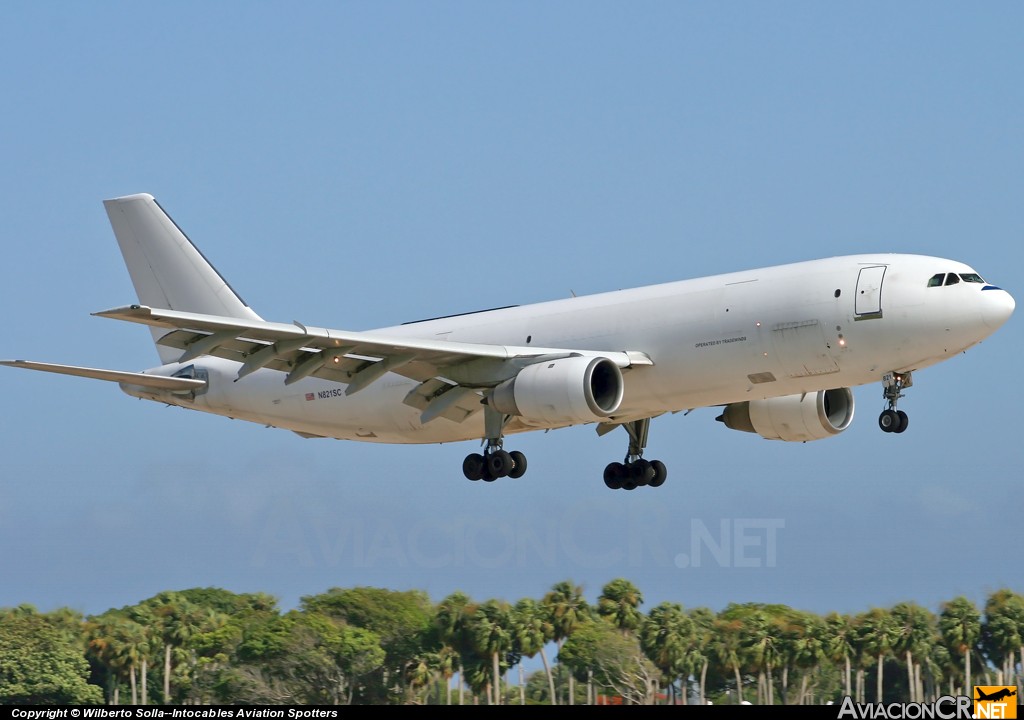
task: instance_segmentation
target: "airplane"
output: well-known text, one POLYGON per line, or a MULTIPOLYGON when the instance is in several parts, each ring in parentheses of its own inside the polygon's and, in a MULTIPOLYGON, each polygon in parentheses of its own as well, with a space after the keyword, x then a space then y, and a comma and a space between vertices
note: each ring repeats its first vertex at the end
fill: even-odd
POLYGON ((20 360, 2 361, 4 365, 115 382, 130 396, 290 430, 305 438, 331 438, 383 443, 441 443, 478 440, 484 448, 465 457, 461 470, 470 481, 522 477, 528 465, 524 453, 504 448, 508 435, 592 423, 601 436, 621 426, 629 436, 625 457, 606 466, 602 480, 612 490, 662 485, 668 477, 664 462, 644 458, 651 420, 663 414, 717 406, 723 426, 776 440, 802 442, 834 437, 849 428, 855 414, 852 387, 881 382, 885 407, 877 421, 883 432, 904 433, 910 420, 898 406, 917 371, 948 359, 983 341, 1007 321, 1016 306, 1012 297, 960 261, 911 254, 865 254, 827 258, 552 301, 434 318, 368 331, 351 331, 266 321, 250 308, 149 193, 103 201, 139 301, 93 315, 149 326, 162 364, 139 373, 20 360))
POLYGON ((975 700, 978 701, 986 701, 997 702, 1016 695, 1016 691, 1005 687, 987 696, 980 688, 979 686, 975 686, 975 691, 978 696, 975 700))

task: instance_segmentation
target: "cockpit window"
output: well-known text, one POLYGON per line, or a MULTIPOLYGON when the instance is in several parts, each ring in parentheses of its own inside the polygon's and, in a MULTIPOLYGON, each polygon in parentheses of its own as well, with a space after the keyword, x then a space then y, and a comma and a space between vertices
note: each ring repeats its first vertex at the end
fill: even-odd
POLYGON ((985 284, 984 279, 976 273, 939 273, 932 276, 928 281, 927 287, 934 287, 954 285, 961 282, 985 284))

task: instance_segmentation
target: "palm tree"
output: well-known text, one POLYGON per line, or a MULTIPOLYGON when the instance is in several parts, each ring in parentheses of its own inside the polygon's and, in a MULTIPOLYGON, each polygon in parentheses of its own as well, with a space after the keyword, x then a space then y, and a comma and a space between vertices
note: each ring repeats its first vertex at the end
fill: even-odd
POLYGON ((687 697, 685 680, 689 673, 687 662, 694 632, 692 619, 684 613, 682 606, 677 603, 663 602, 651 610, 641 625, 639 635, 641 647, 647 656, 663 674, 669 683, 671 704, 675 704, 675 680, 681 677, 684 705, 687 697))
POLYGON ((459 653, 448 645, 443 645, 436 653, 436 670, 444 682, 445 688, 445 700, 447 705, 451 705, 451 680, 458 666, 459 653))
POLYGON ((157 652, 158 643, 157 630, 157 623, 152 612, 152 608, 146 605, 137 605, 126 608, 128 617, 140 626, 142 631, 136 651, 140 665, 141 695, 141 705, 148 705, 148 667, 150 658, 157 652))
MULTIPOLYGON (((466 650, 473 645, 468 633, 469 619, 472 614, 473 606, 468 596, 458 591, 449 595, 438 604, 435 614, 434 625, 437 631, 441 642, 454 650, 458 659, 459 689, 459 704, 464 705, 464 692, 465 676, 464 667, 466 650)), ((451 704, 449 687, 448 704, 451 704)))
POLYGON ((800 693, 796 704, 803 704, 808 694, 808 687, 811 676, 816 673, 823 659, 827 658, 826 645, 828 634, 825 621, 821 616, 800 612, 795 614, 787 624, 786 640, 787 652, 793 665, 801 671, 801 680, 800 693))
POLYGON ((743 654, 750 664, 758 669, 758 701, 763 704, 774 704, 772 670, 777 661, 779 650, 778 626, 770 615, 767 608, 757 605, 746 605, 742 606, 733 606, 732 613, 737 614, 742 625, 743 643, 744 649, 743 654))
POLYGON ((108 680, 108 702, 114 705, 120 705, 120 681, 127 668, 122 662, 123 656, 118 641, 117 623, 124 621, 121 616, 109 613, 102 616, 90 618, 86 623, 85 627, 87 650, 91 657, 95 658, 98 663, 106 669, 108 680))
POLYGON ((627 580, 619 578, 611 581, 604 586, 598 599, 597 612, 600 616, 608 620, 625 634, 636 630, 644 617, 638 608, 643 602, 642 594, 636 586, 627 580))
MULTIPOLYGON (((439 667, 441 660, 438 654, 430 652, 426 652, 416 656, 406 669, 406 679, 415 702, 420 702, 418 696, 422 690, 425 696, 429 695, 430 684, 439 673, 439 667)), ((426 697, 421 701, 426 704, 426 697)))
POLYGON ((980 614, 973 602, 962 596, 943 604, 939 621, 939 628, 943 642, 952 656, 964 656, 964 673, 965 683, 964 687, 969 691, 972 687, 971 656, 981 634, 981 621, 980 614))
POLYGON ((174 592, 164 592, 147 601, 148 608, 156 622, 156 627, 163 642, 164 665, 163 670, 163 697, 165 705, 171 702, 170 682, 172 670, 172 652, 174 648, 183 647, 190 639, 194 633, 200 630, 208 616, 208 611, 191 603, 181 594, 174 592))
POLYGON ((129 673, 132 702, 133 706, 139 704, 139 691, 137 676, 140 669, 142 676, 142 704, 146 704, 146 680, 148 659, 151 647, 151 640, 146 628, 128 617, 119 614, 110 628, 111 632, 111 641, 117 664, 128 669, 129 673))
POLYGON ((925 659, 929 674, 933 681, 928 693, 924 699, 925 702, 933 702, 942 692, 942 683, 948 676, 950 688, 949 695, 957 695, 954 685, 960 667, 946 645, 941 642, 937 642, 932 646, 931 651, 925 659))
POLYGON ((915 654, 920 658, 925 657, 932 646, 935 634, 934 627, 934 617, 930 611, 912 602, 900 602, 891 609, 890 614, 897 626, 897 637, 893 650, 905 653, 908 676, 908 690, 911 702, 919 702, 923 691, 920 674, 920 665, 914 661, 915 654))
POLYGON ((1024 598, 1007 589, 1001 589, 991 594, 985 604, 985 620, 982 630, 983 644, 988 655, 998 668, 1000 684, 1014 682, 1015 653, 1020 649, 1022 666, 1024 669, 1024 598))
POLYGON ((712 630, 712 651, 721 665, 732 669, 735 677, 737 694, 737 702, 742 703, 744 699, 743 692, 743 684, 741 672, 741 656, 744 650, 743 622, 737 618, 726 618, 720 613, 716 618, 712 630))
POLYGON ((531 598, 525 598, 517 602, 513 610, 515 641, 520 653, 525 656, 531 658, 539 653, 547 676, 552 703, 556 705, 556 698, 553 674, 546 655, 545 648, 546 644, 554 639, 554 630, 549 615, 537 601, 531 598))
POLYGON ((501 657, 512 650, 513 644, 511 629, 511 611, 507 602, 495 600, 489 600, 476 608, 471 620, 473 641, 477 651, 491 659, 493 675, 492 704, 497 705, 501 704, 501 657))
POLYGON ((706 702, 706 681, 712 653, 712 641, 715 622, 715 613, 708 608, 700 607, 692 610, 688 613, 692 623, 693 631, 692 639, 688 651, 689 658, 688 665, 695 669, 700 666, 700 673, 698 697, 698 703, 703 706, 706 702))
POLYGON ((883 672, 885 659, 893 654, 893 649, 899 637, 899 629, 891 614, 886 609, 875 608, 860 616, 859 621, 859 627, 862 641, 867 651, 877 658, 877 673, 876 702, 883 703, 883 672))
MULTIPOLYGON (((563 581, 554 585, 542 600, 542 604, 547 610, 553 630, 553 637, 560 652, 565 639, 590 615, 590 608, 583 596, 582 587, 575 585, 570 581, 563 581)), ((575 690, 573 673, 568 673, 568 704, 573 706, 575 690)))
POLYGON ((852 696, 851 658, 856 655, 856 649, 857 635, 850 617, 833 612, 825 617, 826 628, 825 651, 828 658, 834 662, 843 662, 844 672, 844 687, 846 696, 852 696))

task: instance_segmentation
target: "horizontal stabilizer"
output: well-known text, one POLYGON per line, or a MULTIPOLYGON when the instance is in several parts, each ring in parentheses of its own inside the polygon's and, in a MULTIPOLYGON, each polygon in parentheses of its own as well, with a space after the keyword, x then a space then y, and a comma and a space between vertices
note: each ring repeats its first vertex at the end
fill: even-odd
POLYGON ((0 365, 96 379, 133 385, 158 390, 167 390, 181 392, 189 392, 205 385, 205 381, 196 379, 162 376, 140 373, 118 371, 20 360, 9 361, 0 361, 0 365))

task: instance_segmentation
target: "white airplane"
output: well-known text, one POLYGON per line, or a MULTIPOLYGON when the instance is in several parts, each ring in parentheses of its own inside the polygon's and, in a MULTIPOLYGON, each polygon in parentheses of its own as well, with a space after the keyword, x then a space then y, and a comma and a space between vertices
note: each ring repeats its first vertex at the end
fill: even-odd
POLYGON ((462 470, 470 481, 522 476, 528 464, 522 452, 504 450, 504 437, 515 433, 593 423, 602 435, 621 425, 630 436, 625 459, 606 466, 603 482, 612 489, 664 484, 666 465, 643 458, 651 419, 663 414, 719 405, 724 426, 777 440, 802 442, 835 436, 848 428, 855 414, 852 387, 880 381, 886 406, 878 421, 884 432, 906 431, 908 416, 896 405, 912 382, 912 373, 947 359, 981 342, 1007 321, 1016 306, 1012 297, 961 262, 919 255, 871 254, 830 258, 593 295, 431 319, 361 333, 265 321, 245 303, 149 194, 136 194, 104 202, 140 303, 94 314, 150 326, 162 365, 139 373, 15 360, 4 365, 113 381, 131 396, 292 430, 300 435, 385 443, 436 443, 484 439, 484 451, 466 456, 462 470))

